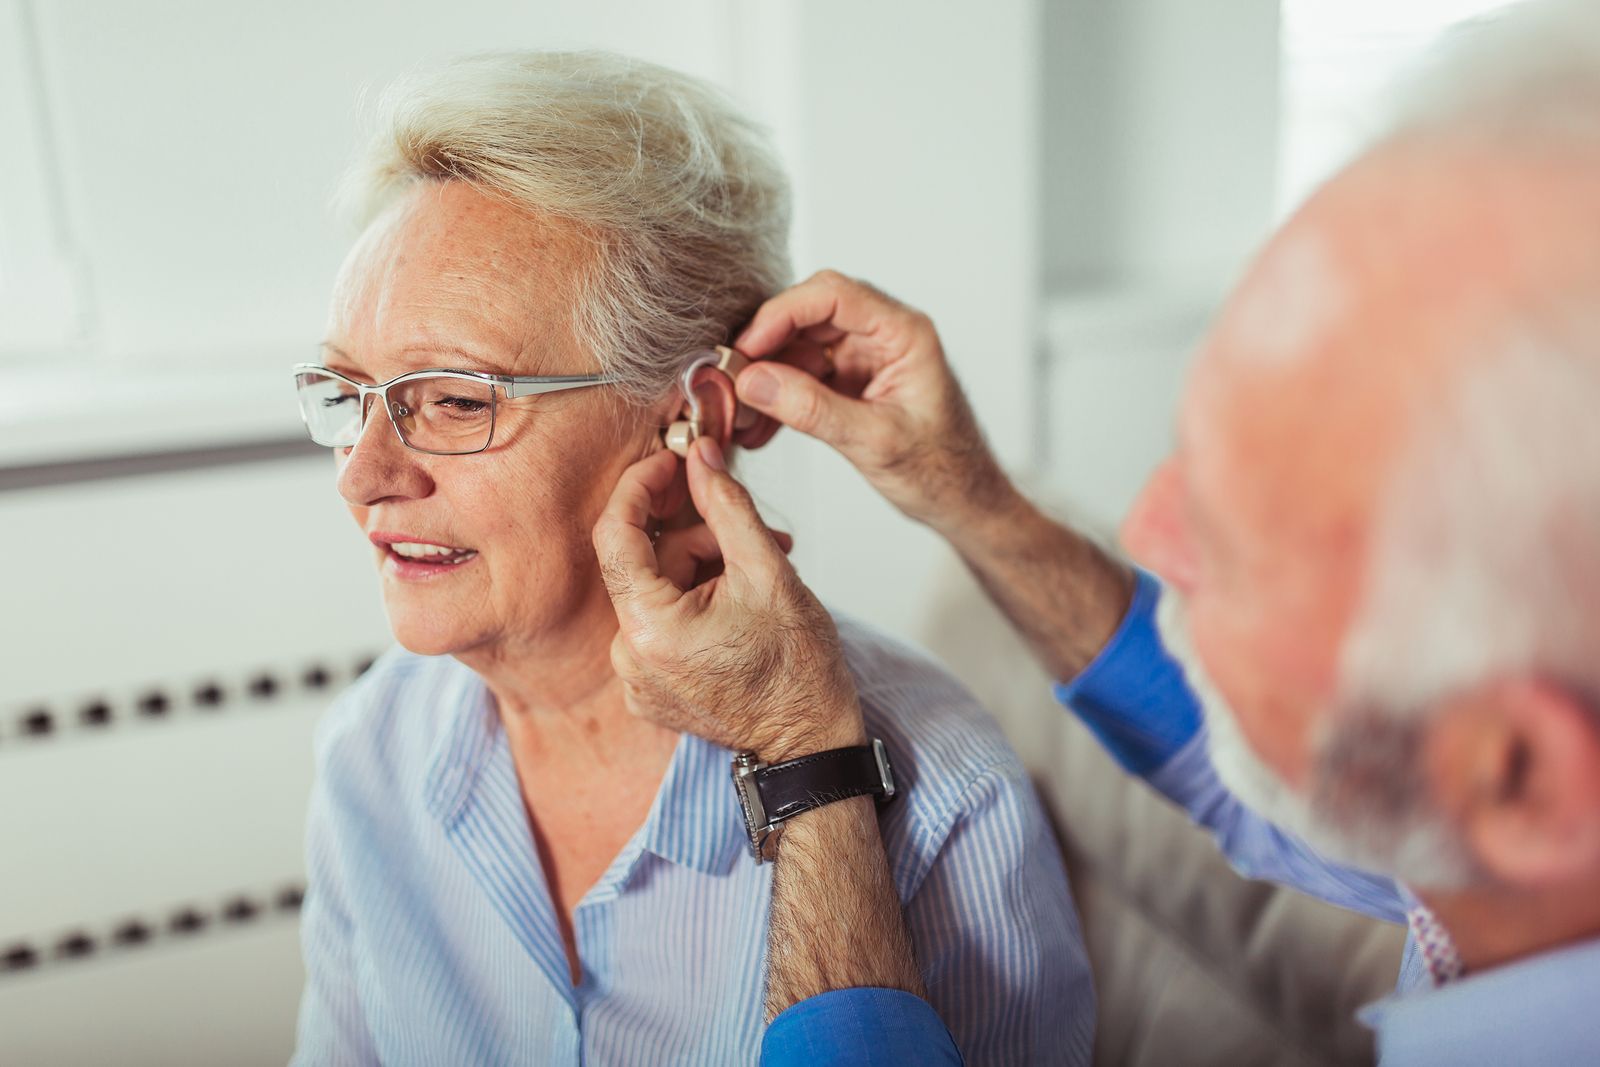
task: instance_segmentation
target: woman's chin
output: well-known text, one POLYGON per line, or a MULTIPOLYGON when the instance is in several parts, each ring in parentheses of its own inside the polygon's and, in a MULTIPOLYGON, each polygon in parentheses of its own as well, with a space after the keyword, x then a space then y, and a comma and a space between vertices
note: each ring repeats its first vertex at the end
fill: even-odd
POLYGON ((440 619, 406 611, 398 611, 391 608, 388 614, 392 633, 396 641, 407 650, 418 655, 433 656, 454 654, 478 643, 473 636, 458 626, 442 626, 440 619))

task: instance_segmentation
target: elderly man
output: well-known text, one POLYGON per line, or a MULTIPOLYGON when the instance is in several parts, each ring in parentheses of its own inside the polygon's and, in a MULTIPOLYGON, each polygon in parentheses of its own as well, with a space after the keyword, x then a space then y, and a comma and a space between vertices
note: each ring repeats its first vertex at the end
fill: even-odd
MULTIPOLYGON (((926 318, 840 275, 820 275, 767 303, 736 344, 763 360, 741 375, 739 394, 766 414, 839 447, 901 509, 945 533, 1056 677, 1067 700, 1121 762, 1208 825, 1239 868, 1413 927, 1397 995, 1367 1010, 1384 1063, 1564 1063, 1600 1061, 1592 992, 1600 975, 1600 342, 1600 9, 1555 2, 1475 31, 1439 76, 1449 92, 1429 95, 1373 149, 1327 185, 1272 239, 1221 314, 1189 381, 1176 454, 1154 475, 1123 531, 1129 550, 1165 582, 1123 568, 1022 499, 988 456, 926 318), (837 373, 821 383, 798 368, 815 344, 829 345, 837 373)), ((797 818, 777 859, 772 980, 793 1003, 767 1034, 770 1062, 950 1063, 958 1056, 914 992, 910 961, 834 935, 830 923, 888 922, 894 905, 857 872, 872 866, 871 812, 858 805, 797 818)), ((714 702, 677 666, 687 649, 709 647, 752 601, 771 614, 805 600, 710 448, 689 471, 727 561, 717 590, 615 592, 625 639, 675 619, 676 643, 641 641, 631 653, 639 709, 670 720, 692 705, 700 728, 737 748, 758 700, 714 702), (676 706, 648 699, 665 688, 676 706)), ((597 531, 599 547, 649 573, 620 496, 597 531)), ((818 722, 854 722, 849 693, 814 694, 818 722)))

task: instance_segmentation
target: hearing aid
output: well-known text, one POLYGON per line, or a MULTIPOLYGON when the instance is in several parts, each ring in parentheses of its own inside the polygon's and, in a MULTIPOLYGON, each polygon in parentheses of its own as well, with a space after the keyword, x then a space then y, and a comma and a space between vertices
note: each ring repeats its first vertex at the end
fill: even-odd
MULTIPOLYGON (((679 456, 686 457, 692 444, 702 433, 702 407, 694 388, 694 376, 701 368, 710 367, 726 376, 731 384, 751 360, 733 348, 719 345, 692 353, 680 376, 680 386, 689 410, 688 418, 675 421, 664 429, 662 436, 665 447, 679 456)), ((759 413, 742 405, 737 405, 734 425, 736 429, 744 429, 753 424, 759 413)))

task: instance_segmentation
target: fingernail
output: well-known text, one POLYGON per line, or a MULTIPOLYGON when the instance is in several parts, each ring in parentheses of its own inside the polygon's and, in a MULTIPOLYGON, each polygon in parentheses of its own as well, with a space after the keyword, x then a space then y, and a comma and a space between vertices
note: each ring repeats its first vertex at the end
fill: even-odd
POLYGON ((781 384, 776 376, 769 371, 757 367, 740 376, 737 383, 737 391, 742 398, 755 405, 769 405, 777 399, 781 384))
POLYGON ((724 471, 726 467, 725 460, 721 447, 715 439, 708 437, 703 437, 699 446, 701 457, 707 466, 716 471, 724 471))

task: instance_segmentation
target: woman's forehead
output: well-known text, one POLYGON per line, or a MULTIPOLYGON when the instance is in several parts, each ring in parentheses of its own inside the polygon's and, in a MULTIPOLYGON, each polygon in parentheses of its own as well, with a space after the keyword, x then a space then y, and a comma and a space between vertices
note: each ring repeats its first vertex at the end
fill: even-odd
POLYGON ((390 367, 422 356, 417 366, 441 364, 428 358, 454 351, 482 362, 495 361, 498 373, 540 374, 552 360, 569 364, 574 353, 570 324, 570 299, 581 265, 582 246, 553 221, 536 218, 460 181, 421 185, 373 221, 353 247, 340 272, 330 308, 328 339, 348 361, 381 360, 390 367))

